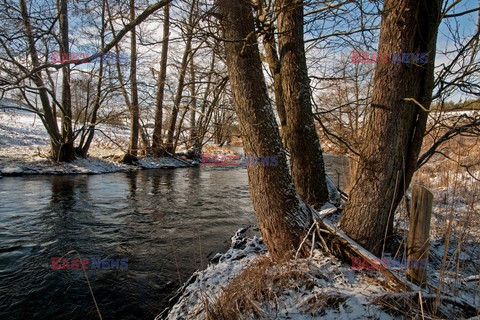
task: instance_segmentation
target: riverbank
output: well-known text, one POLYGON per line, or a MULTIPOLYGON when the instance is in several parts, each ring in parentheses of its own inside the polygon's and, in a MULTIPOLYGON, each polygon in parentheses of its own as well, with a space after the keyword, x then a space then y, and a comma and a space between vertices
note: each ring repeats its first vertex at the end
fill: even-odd
MULTIPOLYGON (((95 174, 133 171, 147 169, 163 169, 180 168, 200 165, 200 163, 187 159, 182 159, 171 157, 156 158, 152 157, 140 157, 137 165, 128 165, 121 162, 128 146, 129 130, 127 126, 99 124, 87 158, 79 158, 70 163, 59 163, 49 159, 49 137, 40 119, 34 113, 9 109, 0 109, 0 176, 49 175, 95 174)), ((342 156, 324 154, 329 160, 325 162, 326 169, 334 183, 339 185, 343 189, 347 182, 343 172, 348 172, 348 159, 342 156)), ((205 145, 202 152, 212 156, 239 155, 244 151, 242 147, 228 146, 205 145)))
MULTIPOLYGON (((378 319, 430 318, 467 319, 477 315, 480 309, 480 280, 477 273, 480 268, 480 223, 477 218, 480 208, 478 197, 480 193, 478 179, 480 171, 477 165, 466 170, 456 163, 437 157, 420 169, 414 177, 413 183, 426 186, 434 195, 431 229, 430 252, 427 268, 427 277, 430 287, 422 292, 421 298, 418 292, 392 292, 389 282, 378 272, 372 269, 352 270, 351 262, 341 261, 319 250, 314 250, 308 259, 299 259, 282 264, 276 264, 270 261, 261 237, 246 237, 239 231, 232 239, 232 246, 225 254, 217 256, 206 269, 195 272, 171 301, 171 307, 158 315, 156 319, 361 319, 369 318, 378 319), (438 292, 442 302, 436 315, 431 315, 438 292), (461 306, 462 302, 474 307, 466 309, 461 306)), ((404 244, 408 236, 409 222, 407 207, 412 194, 409 188, 406 200, 395 213, 395 238, 389 251, 383 258, 399 258, 406 256, 404 244)), ((478 159, 478 145, 474 146, 463 161, 472 161, 478 159)), ((468 150, 453 140, 449 150, 468 150)), ((406 277, 406 270, 399 269, 394 271, 406 277)), ((330 221, 338 225, 339 214, 330 221)))
POLYGON ((55 162, 47 158, 38 157, 22 158, 14 158, 6 157, 0 153, 0 176, 43 175, 61 175, 84 174, 96 174, 133 171, 137 170, 152 169, 166 169, 187 167, 199 165, 197 163, 184 161, 171 157, 165 157, 156 159, 148 157, 139 160, 138 165, 128 165, 110 160, 110 158, 104 159, 96 157, 80 158, 70 163, 61 163, 55 162))
MULTIPOLYGON (((272 263, 262 238, 257 235, 250 237, 246 235, 246 229, 239 229, 231 239, 231 248, 225 253, 216 255, 206 269, 195 272, 170 301, 170 306, 157 316, 154 320, 169 319, 332 319, 404 319, 411 316, 430 318, 436 295, 435 288, 418 292, 399 292, 394 290, 391 282, 373 268, 352 268, 351 263, 343 262, 331 255, 316 249, 311 251, 310 257, 281 263, 272 263)), ((453 275, 447 271, 440 303, 435 318, 469 318, 475 316, 480 307, 476 288, 478 277, 473 270, 461 270, 455 280, 457 291, 452 290, 453 275), (465 303, 473 307, 465 309, 465 303)), ((428 268, 429 280, 436 286, 441 275, 441 262, 444 251, 441 239, 435 239, 432 244, 428 268)), ((476 250, 475 244, 466 244, 465 251, 473 254, 476 250)), ((402 275, 407 271, 393 266, 392 271, 402 275)), ((463 266, 473 261, 461 256, 463 266)))
POLYGON ((205 270, 195 272, 182 288, 178 292, 173 305, 158 316, 155 320, 166 319, 316 319, 364 319, 370 316, 379 319, 401 319, 384 312, 380 299, 390 291, 380 284, 386 280, 374 274, 371 270, 360 272, 353 270, 346 264, 331 256, 327 256, 318 250, 313 251, 311 257, 278 264, 271 262, 265 245, 260 237, 254 236, 250 238, 245 236, 245 229, 240 229, 232 238, 231 248, 224 254, 217 255, 205 270))
POLYGON ((79 158, 70 163, 59 163, 49 159, 49 138, 41 121, 35 114, 16 110, 2 110, 0 112, 0 176, 41 175, 95 174, 119 172, 148 169, 164 169, 186 167, 198 165, 196 161, 183 160, 171 157, 154 158, 150 157, 140 158, 137 165, 128 165, 120 162, 125 152, 121 149, 126 149, 129 133, 129 128, 123 126, 99 125, 99 129, 92 143, 88 158, 79 158), (113 142, 111 136, 115 138, 113 142))

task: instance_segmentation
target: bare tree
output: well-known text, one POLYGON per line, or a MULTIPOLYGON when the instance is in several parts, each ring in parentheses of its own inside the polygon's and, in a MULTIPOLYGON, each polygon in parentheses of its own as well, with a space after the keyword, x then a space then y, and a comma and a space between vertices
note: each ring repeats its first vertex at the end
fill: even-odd
MULTIPOLYGON (((6 23, 20 23, 22 27, 22 33, 18 34, 17 29, 8 30, 0 35, 0 45, 2 49, 0 56, 0 70, 1 74, 0 87, 2 97, 9 91, 20 94, 26 106, 17 108, 32 112, 38 115, 42 121, 50 137, 51 150, 50 155, 55 161, 72 161, 75 157, 74 143, 77 137, 82 136, 79 145, 76 149, 78 154, 85 156, 89 148, 97 120, 96 115, 106 95, 101 93, 103 89, 101 83, 97 87, 97 98, 93 99, 93 112, 88 112, 85 108, 85 123, 76 131, 73 125, 73 119, 70 84, 72 71, 77 65, 90 62, 117 46, 122 38, 137 25, 141 23, 157 10, 172 1, 166 0, 159 1, 148 7, 137 16, 132 19, 118 32, 113 34, 113 39, 107 43, 103 43, 100 51, 86 58, 76 59, 71 57, 70 47, 72 44, 69 38, 68 1, 57 0, 54 6, 49 2, 41 3, 42 9, 38 11, 34 2, 29 7, 25 1, 19 1, 18 8, 11 2, 5 2, 0 13, 6 23), (61 94, 61 99, 57 99, 57 91, 60 92, 53 77, 56 70, 61 70, 62 77, 61 94), (58 54, 59 61, 51 62, 47 60, 54 54, 58 54), (50 50, 55 45, 59 45, 60 51, 56 52, 50 50), (57 123, 57 115, 61 117, 62 123, 61 128, 57 123), (90 124, 85 126, 88 117, 90 117, 90 124), (55 32, 58 23, 59 33, 55 32)), ((102 17, 102 28, 104 28, 104 21, 102 17)), ((100 79, 104 72, 100 72, 100 79)), ((92 100, 88 100, 89 107, 92 100)))
MULTIPOLYGON (((60 161, 70 161, 74 156, 73 149, 63 148, 65 142, 68 142, 68 133, 63 130, 60 133, 55 114, 55 107, 50 104, 50 99, 55 99, 51 92, 48 91, 42 76, 42 72, 39 70, 31 74, 31 81, 37 86, 42 106, 42 112, 34 105, 30 101, 25 90, 21 90, 22 95, 29 106, 37 113, 42 115, 41 119, 50 136, 51 148, 51 155, 53 159, 60 161), (66 154, 67 149, 71 151, 71 154, 66 154)), ((32 63, 33 68, 38 68, 41 64, 36 46, 30 17, 25 0, 20 0, 20 9, 23 25, 25 37, 28 44, 28 50, 32 63)), ((4 49, 10 57, 11 61, 15 64, 25 73, 29 72, 27 68, 15 61, 13 56, 3 40, 2 45, 4 49)), ((62 129, 68 128, 66 124, 62 129)), ((70 121, 67 117, 65 120, 70 121)), ((61 106, 58 102, 57 105, 61 106)))
POLYGON ((341 227, 348 235, 368 249, 376 253, 381 252, 385 234, 393 229, 393 213, 410 182, 415 169, 425 130, 428 111, 432 97, 434 64, 437 32, 440 21, 441 0, 429 1, 420 1, 406 0, 398 1, 386 0, 384 6, 384 15, 382 20, 379 47, 379 52, 429 53, 427 64, 398 63, 378 63, 376 69, 370 116, 364 139, 366 143, 365 148, 361 151, 353 189, 345 211, 342 216, 341 227))
MULTIPOLYGON (((62 112, 61 119, 63 136, 63 140, 60 149, 60 158, 64 161, 71 161, 75 159, 72 119, 71 90, 70 85, 70 66, 66 63, 62 68, 62 94, 61 98, 62 112)), ((70 57, 69 42, 68 6, 67 4, 67 0, 58 0, 57 4, 60 35, 60 53, 62 57, 70 57)))
POLYGON ((291 155, 291 169, 294 182, 299 194, 309 205, 318 208, 328 201, 328 192, 325 177, 325 171, 321 147, 314 123, 312 112, 311 97, 304 46, 303 31, 303 1, 291 0, 277 0, 278 18, 279 46, 281 70, 282 92, 286 115, 285 139, 291 155))
POLYGON ((193 144, 194 139, 195 141, 196 131, 196 114, 197 100, 197 96, 196 98, 197 92, 195 82, 196 77, 195 76, 195 67, 194 56, 192 55, 190 59, 190 85, 189 87, 191 99, 190 114, 189 126, 190 128, 189 132, 188 147, 189 149, 193 144))
POLYGON ((254 156, 278 156, 278 166, 248 166, 248 172, 250 191, 259 226, 263 237, 273 258, 277 260, 293 257, 295 250, 299 247, 301 240, 305 234, 311 219, 308 207, 304 205, 297 195, 288 171, 285 154, 278 129, 268 97, 259 54, 252 10, 249 1, 245 0, 234 1, 226 0, 218 0, 218 4, 223 33, 229 78, 232 89, 234 104, 241 126, 245 152, 254 156))
POLYGON ((168 153, 174 154, 175 150, 174 137, 178 113, 183 96, 183 92, 185 81, 185 77, 188 69, 189 61, 189 57, 191 57, 192 42, 194 27, 196 23, 195 10, 195 1, 197 0, 192 0, 192 2, 189 13, 188 20, 186 27, 186 42, 181 64, 180 66, 178 83, 174 100, 174 104, 172 112, 170 119, 169 124, 166 140, 166 146, 165 148, 168 153))
MULTIPOLYGON (((206 84, 195 91, 200 98, 200 106, 195 111, 199 115, 195 122, 195 135, 191 143, 193 152, 192 157, 195 158, 199 158, 204 144, 211 140, 211 136, 208 136, 211 128, 214 117, 222 112, 218 110, 222 100, 222 96, 232 97, 230 94, 225 94, 228 77, 224 76, 222 70, 218 70, 218 66, 220 63, 218 50, 219 46, 218 41, 214 41, 211 54, 209 66, 206 71, 201 73, 204 74, 203 79, 195 80, 206 84)), ((215 124, 214 126, 212 135, 215 136, 215 124)), ((200 79, 201 75, 197 71, 196 74, 200 79)))
MULTIPOLYGON (((76 150, 78 150, 76 153, 81 155, 82 157, 86 157, 87 155, 94 137, 96 125, 98 120, 98 112, 100 108, 102 101, 102 88, 104 68, 104 60, 101 56, 99 66, 98 75, 98 79, 96 88, 96 92, 93 104, 93 109, 91 113, 90 125, 88 125, 88 129, 83 131, 81 137, 79 144, 76 150)), ((102 0, 101 23, 100 35, 101 47, 102 52, 105 47, 105 35, 106 25, 105 21, 107 0, 102 0)), ((88 113, 88 101, 87 103, 87 107, 85 111, 86 117, 87 119, 88 113)))
POLYGON ((163 139, 162 135, 163 117, 163 105, 165 85, 167 70, 167 65, 169 41, 170 23, 170 5, 166 5, 164 10, 163 33, 160 66, 160 70, 158 74, 157 89, 155 103, 155 119, 153 136, 152 141, 152 147, 153 153, 157 156, 163 155, 163 139))
MULTIPOLYGON (((130 65, 130 72, 131 102, 129 106, 130 112, 130 136, 128 154, 132 156, 136 157, 138 153, 138 137, 140 126, 140 114, 138 96, 137 78, 136 74, 137 70, 137 57, 136 28, 134 27, 130 32, 130 52, 131 56, 130 65)), ((135 18, 135 0, 129 0, 129 5, 130 21, 133 21, 135 18)))

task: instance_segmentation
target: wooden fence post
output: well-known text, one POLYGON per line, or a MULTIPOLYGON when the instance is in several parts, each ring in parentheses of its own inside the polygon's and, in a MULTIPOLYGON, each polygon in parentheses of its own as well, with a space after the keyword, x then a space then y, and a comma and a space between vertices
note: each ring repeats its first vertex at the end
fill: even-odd
POLYGON ((410 212, 410 226, 408 238, 407 252, 408 262, 408 268, 407 275, 410 280, 422 286, 426 284, 427 265, 429 253, 429 243, 430 227, 432 210, 433 196, 431 192, 425 188, 419 185, 414 185, 412 189, 412 196, 410 212))

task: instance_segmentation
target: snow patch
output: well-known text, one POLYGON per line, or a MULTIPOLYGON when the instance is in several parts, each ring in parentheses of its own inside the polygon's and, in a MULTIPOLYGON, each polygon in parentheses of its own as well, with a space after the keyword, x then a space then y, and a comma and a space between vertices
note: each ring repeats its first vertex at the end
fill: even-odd
MULTIPOLYGON (((275 304, 267 302, 257 304, 266 319, 355 319, 375 318, 380 319, 402 319, 391 315, 382 310, 381 306, 373 303, 375 298, 388 292, 378 282, 379 275, 368 272, 352 270, 350 266, 342 263, 335 258, 323 255, 319 250, 315 250, 313 256, 307 259, 299 259, 292 262, 313 281, 314 286, 307 286, 299 285, 294 288, 287 287, 281 295, 277 297, 275 304), (321 297, 332 297, 340 299, 338 305, 328 305, 322 304, 321 297), (321 303, 322 307, 315 308, 316 303, 321 303)), ((179 290, 180 298, 169 310, 157 316, 156 319, 205 319, 204 299, 214 301, 233 280, 255 260, 262 257, 268 256, 266 247, 261 238, 256 236, 246 239, 240 229, 232 239, 232 247, 224 254, 218 254, 204 271, 197 271, 187 283, 179 290)), ((253 315, 241 315, 249 320, 253 315)))
POLYGON ((148 157, 140 160, 138 166, 132 166, 119 163, 124 153, 117 144, 128 140, 128 128, 121 126, 115 126, 99 125, 89 153, 89 157, 85 159, 79 158, 70 163, 57 163, 49 159, 49 137, 40 119, 36 114, 22 111, 7 109, 0 109, 0 175, 8 176, 13 175, 46 174, 62 175, 67 174, 94 174, 146 169, 187 167, 195 163, 168 157, 156 159, 148 157), (106 135, 114 137, 115 144, 106 135))

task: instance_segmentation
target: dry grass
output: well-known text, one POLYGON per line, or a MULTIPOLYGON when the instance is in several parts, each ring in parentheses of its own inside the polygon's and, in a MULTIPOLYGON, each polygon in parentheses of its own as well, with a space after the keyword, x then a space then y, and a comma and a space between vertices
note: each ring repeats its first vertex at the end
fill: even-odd
MULTIPOLYGON (((428 296, 422 297, 409 293, 383 296, 374 302, 383 305, 390 313, 412 318, 423 319, 455 318, 459 316, 474 316, 477 311, 448 300, 447 295, 456 296, 460 293, 472 295, 477 304, 480 299, 480 279, 466 281, 467 276, 480 274, 480 261, 466 261, 462 256, 461 252, 467 252, 469 256, 478 259, 480 255, 480 226, 479 211, 480 183, 469 175, 466 166, 472 174, 480 174, 480 142, 478 138, 457 137, 443 145, 440 151, 449 157, 435 156, 415 174, 413 182, 421 184, 431 190, 434 195, 434 205, 432 227, 432 239, 442 239, 443 249, 432 252, 430 257, 429 282, 436 287, 428 296)), ((279 298, 287 290, 295 290, 301 287, 308 288, 315 286, 315 282, 307 267, 302 266, 299 261, 292 261, 279 264, 274 263, 268 258, 264 257, 257 260, 232 281, 216 299, 204 299, 203 306, 207 319, 232 319, 261 318, 267 316, 266 309, 273 310, 279 307, 279 298)), ((327 308, 337 308, 346 298, 333 292, 315 294, 302 303, 305 313, 317 316, 327 308)), ((403 202, 399 214, 404 221, 409 221, 403 202)), ((351 166, 347 171, 354 172, 355 162, 351 161, 351 166)), ((425 145, 430 145, 431 141, 427 137, 425 145)))
POLYGON ((435 306, 436 297, 433 295, 422 295, 417 292, 408 292, 406 293, 402 293, 386 294, 375 299, 375 303, 382 305, 385 310, 396 316, 402 316, 408 319, 463 319, 473 317, 477 314, 475 309, 449 298, 443 297, 442 305, 438 307, 435 306))
POLYGON ((327 293, 323 292, 314 295, 306 300, 304 305, 305 311, 309 313, 313 316, 317 316, 320 313, 326 308, 338 308, 341 303, 345 302, 346 298, 345 296, 337 293, 327 293))
MULTIPOLYGON (((243 319, 248 315, 258 318, 264 316, 261 306, 264 302, 275 306, 277 298, 287 289, 295 289, 302 287, 313 288, 315 282, 302 266, 295 261, 285 262, 279 264, 272 262, 270 258, 266 257, 261 257, 254 262, 239 275, 228 285, 214 302, 205 301, 204 305, 207 319, 223 320, 243 319)), ((326 305, 324 300, 323 305, 319 296, 318 301, 314 301, 317 306, 326 305)))
MULTIPOLYGON (((479 280, 470 282, 466 281, 467 277, 480 274, 480 218, 480 180, 480 137, 463 137, 459 136, 445 143, 439 151, 444 155, 437 155, 415 173, 414 182, 423 185, 434 194, 434 204, 431 228, 431 237, 435 245, 442 247, 432 248, 429 263, 430 267, 429 282, 435 285, 435 299, 430 301, 433 313, 439 312, 441 305, 441 296, 445 294, 457 296, 461 293, 472 296, 476 304, 480 299, 480 284, 479 280)), ((427 137, 425 145, 429 145, 431 137, 427 137)), ((406 213, 403 219, 407 220, 406 213)))
POLYGON ((414 183, 422 184, 433 192, 436 211, 434 208, 434 217, 437 223, 432 223, 432 232, 435 234, 441 234, 445 238, 450 220, 454 223, 451 231, 455 234, 470 229, 476 233, 480 232, 480 224, 476 222, 478 220, 480 181, 475 179, 480 179, 480 138, 457 137, 447 142, 440 151, 448 157, 440 155, 436 156, 416 172, 414 179, 414 183))

